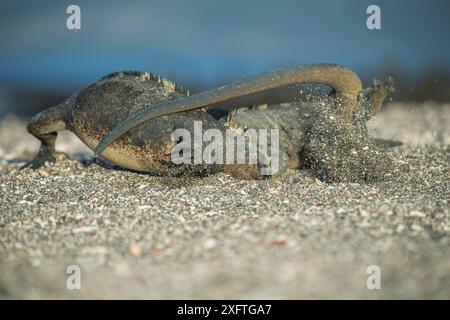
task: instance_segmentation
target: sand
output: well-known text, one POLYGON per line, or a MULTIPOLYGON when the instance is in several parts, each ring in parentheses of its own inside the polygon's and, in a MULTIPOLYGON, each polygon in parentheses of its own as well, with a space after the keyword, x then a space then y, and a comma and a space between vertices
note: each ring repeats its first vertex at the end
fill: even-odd
MULTIPOLYGON (((160 299, 231 298, 247 299, 358 298, 450 298, 450 242, 449 181, 450 105, 390 103, 369 125, 372 136, 403 141, 404 145, 393 150, 397 174, 387 180, 367 183, 329 183, 318 180, 309 170, 290 170, 279 178, 261 181, 239 181, 223 173, 204 177, 174 178, 107 169, 94 163, 88 165, 75 160, 61 161, 38 170, 17 170, 38 151, 39 142, 26 133, 24 120, 11 116, 0 121, 0 298, 156 298, 160 299), (81 272, 81 290, 69 290, 66 286, 68 265, 79 265, 81 272), (377 265, 381 273, 381 289, 367 289, 367 267, 377 265)), ((64 131, 58 139, 57 147, 76 159, 89 160, 91 153, 70 133, 64 131)))

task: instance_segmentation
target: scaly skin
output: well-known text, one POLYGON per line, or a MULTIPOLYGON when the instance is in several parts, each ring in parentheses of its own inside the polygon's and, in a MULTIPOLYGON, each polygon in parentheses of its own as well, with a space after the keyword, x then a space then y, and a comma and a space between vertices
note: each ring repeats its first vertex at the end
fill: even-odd
POLYGON ((362 85, 358 76, 349 69, 343 66, 335 64, 314 64, 310 65, 304 65, 281 70, 272 71, 238 81, 218 88, 193 95, 179 100, 171 101, 162 101, 155 104, 151 104, 146 106, 123 121, 102 139, 98 145, 95 152, 98 156, 104 149, 122 135, 143 122, 165 115, 187 111, 201 108, 238 97, 256 93, 263 91, 294 84, 314 83, 327 85, 333 88, 341 102, 341 112, 346 120, 351 121, 354 111, 358 104, 358 98, 362 90, 362 85))

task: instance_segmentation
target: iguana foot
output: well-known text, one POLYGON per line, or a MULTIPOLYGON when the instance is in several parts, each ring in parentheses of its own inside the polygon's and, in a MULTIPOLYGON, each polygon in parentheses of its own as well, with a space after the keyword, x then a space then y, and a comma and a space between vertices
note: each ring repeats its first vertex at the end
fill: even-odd
POLYGON ((393 78, 389 76, 384 82, 374 78, 373 85, 369 87, 364 89, 361 94, 363 98, 363 108, 364 116, 366 121, 375 115, 379 112, 384 101, 388 94, 395 91, 395 83, 393 78))
POLYGON ((35 158, 21 168, 22 169, 29 168, 34 169, 38 169, 46 165, 46 163, 51 163, 68 159, 67 155, 63 153, 57 152, 53 152, 49 146, 44 144, 42 144, 37 155, 36 154, 35 158))

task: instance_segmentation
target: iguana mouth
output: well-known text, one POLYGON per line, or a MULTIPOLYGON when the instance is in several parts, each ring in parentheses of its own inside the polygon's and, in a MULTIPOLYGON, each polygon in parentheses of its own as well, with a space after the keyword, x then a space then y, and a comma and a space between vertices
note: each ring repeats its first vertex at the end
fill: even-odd
POLYGON ((310 65, 304 65, 278 70, 267 72, 225 85, 218 88, 206 91, 174 101, 163 101, 146 106, 123 121, 103 138, 98 145, 95 152, 98 155, 107 147, 119 137, 141 123, 161 116, 205 107, 220 102, 243 96, 293 84, 298 84, 315 83, 330 86, 342 100, 342 114, 346 119, 351 120, 354 110, 357 106, 358 102, 358 98, 362 89, 362 85, 358 76, 351 70, 343 66, 335 64, 314 64, 310 65))

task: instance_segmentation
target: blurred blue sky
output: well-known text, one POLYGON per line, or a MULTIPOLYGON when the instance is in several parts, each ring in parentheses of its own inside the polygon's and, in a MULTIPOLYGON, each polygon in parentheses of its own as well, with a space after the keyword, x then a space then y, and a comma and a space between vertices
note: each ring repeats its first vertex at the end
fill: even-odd
POLYGON ((324 62, 341 63, 353 68, 363 77, 371 77, 385 67, 391 65, 408 71, 412 77, 419 77, 424 70, 432 65, 439 65, 441 70, 450 73, 450 0, 409 0, 367 1, 363 0, 259 1, 228 0, 219 2, 210 0, 185 1, 13 1, 2 0, 0 6, 0 88, 69 89, 84 86, 113 71, 133 69, 154 72, 189 87, 189 83, 205 88, 269 69, 296 64, 324 62), (381 7, 382 30, 366 29, 366 7, 374 3, 381 7), (81 30, 76 31, 66 29, 66 7, 74 3, 81 7, 81 30))

